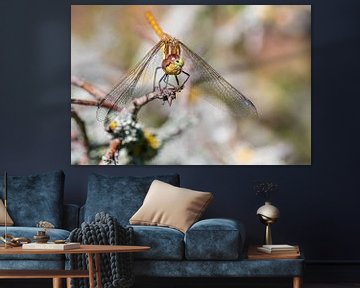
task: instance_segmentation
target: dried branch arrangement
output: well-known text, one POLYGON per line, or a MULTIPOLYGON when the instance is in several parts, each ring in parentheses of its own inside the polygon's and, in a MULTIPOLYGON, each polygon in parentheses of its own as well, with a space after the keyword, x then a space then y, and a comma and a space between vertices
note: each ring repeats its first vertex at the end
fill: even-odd
POLYGON ((271 195, 279 190, 279 186, 278 185, 271 182, 258 182, 254 187, 255 192, 257 196, 259 196, 265 200, 266 201, 270 201, 271 199, 271 195))

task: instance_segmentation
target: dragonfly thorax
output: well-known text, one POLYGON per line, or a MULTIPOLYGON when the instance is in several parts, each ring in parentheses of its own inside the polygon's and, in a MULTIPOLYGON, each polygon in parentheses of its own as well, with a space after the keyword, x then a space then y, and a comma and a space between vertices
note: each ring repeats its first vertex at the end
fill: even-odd
POLYGON ((182 68, 184 64, 184 60, 178 55, 174 54, 169 54, 162 62, 162 68, 165 73, 169 75, 178 75, 182 72, 182 68))

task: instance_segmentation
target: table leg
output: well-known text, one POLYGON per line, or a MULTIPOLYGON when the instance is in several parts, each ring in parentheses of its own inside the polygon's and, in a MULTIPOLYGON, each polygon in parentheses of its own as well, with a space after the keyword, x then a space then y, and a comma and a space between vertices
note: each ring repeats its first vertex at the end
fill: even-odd
POLYGON ((62 279, 60 278, 53 278, 53 288, 62 288, 62 279))
POLYGON ((94 265, 93 258, 94 254, 90 253, 87 254, 88 258, 88 262, 89 278, 89 288, 95 288, 94 277, 94 265))
POLYGON ((95 262, 96 276, 97 284, 97 288, 102 288, 101 270, 101 256, 98 252, 95 256, 95 262))
POLYGON ((67 288, 71 288, 71 278, 66 278, 66 286, 67 288))
POLYGON ((295 276, 297 277, 293 277, 293 288, 301 288, 302 280, 300 276, 295 276))

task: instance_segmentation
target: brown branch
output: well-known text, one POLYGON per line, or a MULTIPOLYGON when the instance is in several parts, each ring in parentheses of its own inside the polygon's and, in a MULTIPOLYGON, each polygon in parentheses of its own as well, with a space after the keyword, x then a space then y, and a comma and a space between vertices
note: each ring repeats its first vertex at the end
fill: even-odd
MULTIPOLYGON (((105 101, 101 102, 105 98, 107 94, 90 83, 82 80, 75 76, 72 76, 71 80, 71 84, 81 88, 88 92, 99 101, 90 100, 76 99, 71 99, 71 104, 81 105, 86 106, 93 106, 98 107, 100 102, 102 107, 107 108, 112 110, 121 112, 124 108, 113 103, 105 101)), ((128 111, 132 116, 132 118, 136 119, 137 115, 142 107, 155 99, 161 99, 165 102, 169 102, 170 107, 172 102, 176 97, 176 93, 181 91, 182 87, 175 88, 171 87, 160 90, 159 88, 154 91, 134 99, 129 106, 128 111)))
POLYGON ((128 110, 134 119, 136 119, 137 115, 142 107, 144 106, 155 99, 160 99, 164 101, 164 102, 168 102, 169 106, 171 106, 172 102, 176 97, 176 93, 181 91, 183 87, 175 88, 171 88, 173 87, 169 88, 166 88, 162 90, 157 89, 154 91, 150 93, 144 95, 140 97, 136 98, 132 101, 129 109, 128 110))
MULTIPOLYGON (((75 104, 79 105, 88 106, 99 107, 99 102, 97 101, 92 100, 76 99, 72 98, 74 99, 71 99, 71 104, 75 104)), ((101 105, 101 107, 103 107, 116 111, 120 112, 123 110, 122 108, 108 102, 104 101, 101 105)))
POLYGON ((81 88, 88 92, 89 94, 93 96, 99 101, 100 101, 105 98, 105 96, 108 94, 96 87, 90 83, 83 80, 75 76, 72 76, 71 79, 71 84, 73 85, 81 88))
POLYGON ((103 157, 99 164, 102 165, 108 165, 111 163, 117 164, 116 163, 116 159, 119 148, 121 144, 121 140, 117 138, 115 139, 114 139, 110 142, 109 147, 106 153, 103 157))
POLYGON ((97 101, 91 100, 75 99, 71 99, 71 104, 74 104, 88 106, 93 106, 97 107, 99 104, 99 102, 97 101))

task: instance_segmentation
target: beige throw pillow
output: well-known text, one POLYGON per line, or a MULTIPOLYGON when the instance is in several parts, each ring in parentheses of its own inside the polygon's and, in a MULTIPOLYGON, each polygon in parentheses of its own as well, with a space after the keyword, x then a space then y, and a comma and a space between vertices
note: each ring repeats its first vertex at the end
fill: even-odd
MULTIPOLYGON (((0 226, 4 226, 5 224, 5 207, 3 202, 0 198, 0 226)), ((7 225, 10 226, 14 225, 14 223, 12 219, 11 218, 7 212, 7 225)))
POLYGON ((200 192, 188 189, 176 187, 158 180, 154 180, 151 185, 142 205, 136 213, 130 218, 130 224, 139 225, 165 226, 177 229, 185 233, 191 225, 199 219, 213 198, 212 194, 208 192, 200 192))

